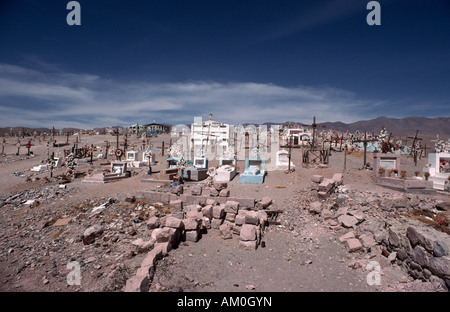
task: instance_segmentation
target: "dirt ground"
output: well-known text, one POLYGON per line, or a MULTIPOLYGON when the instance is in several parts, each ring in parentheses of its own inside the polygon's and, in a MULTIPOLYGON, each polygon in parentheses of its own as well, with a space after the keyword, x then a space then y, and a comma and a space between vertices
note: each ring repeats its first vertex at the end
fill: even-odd
MULTIPOLYGON (((138 252, 131 242, 138 238, 148 238, 150 234, 144 220, 137 217, 143 212, 150 214, 149 206, 128 203, 124 199, 134 195, 139 198, 143 191, 164 187, 164 183, 143 182, 151 176, 145 174, 146 168, 133 168, 131 178, 104 184, 82 182, 83 178, 76 178, 61 189, 58 177, 66 173, 66 167, 40 173, 32 172, 31 168, 44 162, 53 151, 56 157, 63 156, 64 149, 70 149, 76 139, 72 135, 67 146, 49 148, 37 138, 31 140, 33 156, 28 156, 26 148, 22 146, 17 156, 16 138, 9 138, 5 150, 6 156, 0 157, 0 198, 4 202, 0 207, 0 290, 11 292, 121 291, 127 279, 134 274, 145 256, 145 252, 138 252), (87 228, 98 223, 104 224, 104 235, 95 244, 85 245, 80 237, 87 228), (73 269, 67 264, 74 261, 81 263, 81 285, 69 285, 67 277, 73 269), (114 197, 115 202, 100 214, 92 215, 89 210, 105 202, 114 197), (24 205, 25 199, 38 198, 39 206, 24 205), (6 203, 15 194, 24 200, 19 204, 6 203), (71 218, 65 225, 55 226, 54 221, 71 218)), ((283 222, 269 225, 262 237, 266 247, 250 252, 238 248, 238 237, 224 241, 213 228, 196 243, 183 242, 157 263, 151 291, 200 291, 209 292, 262 291, 285 292, 310 291, 366 292, 383 291, 436 291, 435 285, 410 278, 396 265, 383 268, 380 285, 368 285, 367 280, 368 271, 364 268, 355 268, 355 255, 349 253, 339 241, 339 235, 316 217, 296 207, 296 201, 310 185, 310 176, 316 173, 331 178, 334 173, 343 173, 345 186, 349 189, 379 193, 402 193, 374 185, 371 181, 372 170, 363 169, 363 153, 332 152, 327 168, 302 168, 301 149, 293 149, 292 159, 296 167, 294 172, 287 174, 283 171, 270 171, 262 184, 240 184, 238 175, 227 185, 232 196, 253 197, 259 199, 267 195, 273 199, 273 208, 283 210, 283 222)), ((158 163, 154 170, 166 166, 167 149, 161 156, 162 140, 168 147, 170 140, 169 134, 151 139, 158 163)), ((104 147, 107 140, 115 147, 115 137, 108 135, 83 135, 78 139, 85 144, 104 147)), ((402 156, 401 163, 408 176, 412 176, 428 162, 423 156, 416 167, 412 158, 402 156)), ((75 170, 100 172, 105 167, 105 160, 94 160, 92 165, 88 162, 78 165, 75 170)), ((131 137, 129 149, 138 149, 141 140, 131 137)), ((448 195, 437 193, 432 198, 448 201, 448 195)), ((57 142, 66 142, 66 137, 56 137, 57 142)), ((244 163, 240 160, 238 172, 242 172, 244 163)), ((368 154, 368 162, 373 163, 372 156, 368 154)), ((27 137, 20 142, 26 143, 27 137)))

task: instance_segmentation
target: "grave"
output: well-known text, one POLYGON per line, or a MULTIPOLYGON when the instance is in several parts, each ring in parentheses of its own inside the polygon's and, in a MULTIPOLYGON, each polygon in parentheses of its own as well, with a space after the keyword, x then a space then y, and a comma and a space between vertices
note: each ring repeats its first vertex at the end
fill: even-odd
POLYGON ((131 172, 127 170, 127 162, 117 161, 112 161, 110 167, 109 172, 97 173, 86 177, 83 181, 84 182, 88 182, 105 183, 130 177, 131 176, 131 172))
POLYGON ((264 182, 265 172, 265 160, 258 158, 246 158, 245 163, 245 169, 244 173, 240 175, 240 182, 243 183, 257 183, 261 184, 264 182))
POLYGON ((374 166, 373 173, 375 176, 379 174, 378 173, 379 168, 383 168, 386 170, 385 171, 397 169, 398 172, 400 172, 400 157, 402 157, 398 154, 373 153, 374 166))
POLYGON ((408 177, 400 178, 399 175, 401 167, 400 158, 400 154, 395 154, 373 153, 374 164, 373 177, 374 184, 393 189, 406 192, 434 193, 432 181, 428 181, 419 177, 408 177), (379 173, 379 168, 384 168, 384 173, 379 173), (390 171, 392 170, 390 175, 385 173, 390 171))
POLYGON ((220 158, 219 163, 219 168, 217 168, 216 173, 214 177, 214 181, 227 182, 231 181, 235 176, 237 174, 236 169, 236 161, 235 159, 225 158, 220 158))
POLYGON ((139 152, 137 151, 133 151, 133 150, 131 151, 127 151, 126 154, 126 160, 127 164, 131 167, 136 167, 136 168, 145 166, 148 160, 142 161, 139 160, 139 152))
MULTIPOLYGON (((276 161, 277 170, 288 170, 289 168, 289 152, 285 150, 281 150, 277 152, 277 156, 276 161)), ((290 169, 295 169, 295 167, 292 161, 290 163, 290 169)))
POLYGON ((427 166, 422 171, 430 173, 429 180, 433 182, 433 188, 440 190, 445 190, 445 183, 450 175, 450 153, 428 153, 428 162, 427 166))
POLYGON ((177 166, 180 159, 179 157, 171 157, 167 158, 168 167, 166 168, 173 169, 179 168, 177 166))
POLYGON ((208 170, 208 159, 205 157, 194 157, 193 166, 187 167, 183 169, 183 178, 186 180, 197 181, 201 181, 207 178, 208 176, 207 172, 208 170))

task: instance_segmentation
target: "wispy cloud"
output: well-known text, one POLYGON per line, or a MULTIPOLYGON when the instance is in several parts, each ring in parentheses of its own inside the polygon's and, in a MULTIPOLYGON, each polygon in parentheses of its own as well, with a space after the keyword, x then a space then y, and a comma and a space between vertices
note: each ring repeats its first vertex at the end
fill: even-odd
POLYGON ((206 118, 210 112, 218 120, 233 124, 252 122, 253 123, 295 121, 310 123, 314 115, 320 121, 333 121, 352 122, 367 117, 373 104, 377 103, 358 99, 357 95, 349 91, 326 86, 317 87, 305 86, 287 87, 266 83, 240 82, 221 83, 212 81, 196 81, 172 83, 131 82, 125 83, 103 78, 99 76, 82 73, 36 71, 28 68, 6 64, 0 64, 0 123, 2 127, 15 126, 48 127, 75 127, 88 128, 118 125, 124 126, 136 122, 143 123, 155 121, 175 124, 192 122, 195 115, 206 118))
POLYGON ((315 28, 316 27, 328 24, 346 17, 358 11, 364 10, 367 3, 356 0, 333 0, 331 1, 314 1, 314 4, 306 9, 299 12, 296 18, 288 21, 284 24, 261 37, 259 41, 262 42, 278 39, 290 35, 315 28))

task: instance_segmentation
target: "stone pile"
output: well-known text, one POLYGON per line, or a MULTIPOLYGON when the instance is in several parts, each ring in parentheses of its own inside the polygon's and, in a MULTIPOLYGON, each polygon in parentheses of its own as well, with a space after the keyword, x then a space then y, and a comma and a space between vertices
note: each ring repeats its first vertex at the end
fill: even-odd
POLYGON ((445 289, 450 289, 450 261, 449 252, 450 246, 449 225, 447 225, 447 233, 433 228, 425 223, 409 218, 416 211, 435 215, 439 213, 446 215, 446 221, 450 220, 449 204, 423 195, 390 193, 376 193, 368 191, 351 191, 343 185, 333 186, 333 179, 326 180, 321 176, 317 175, 310 178, 314 185, 310 194, 298 196, 301 200, 299 206, 318 218, 330 228, 338 233, 340 241, 353 256, 360 254, 363 259, 375 259, 380 262, 382 266, 397 265, 405 272, 415 279, 426 281, 436 282, 445 289), (326 192, 322 196, 317 193, 326 192))
POLYGON ((343 175, 340 173, 335 173, 332 178, 325 178, 321 175, 311 175, 311 194, 319 197, 320 198, 325 198, 335 192, 335 188, 343 184, 343 175))
POLYGON ((433 228, 418 225, 410 226, 406 226, 400 223, 395 223, 390 226, 387 234, 383 239, 382 243, 391 256, 392 261, 396 261, 406 272, 415 279, 434 281, 440 282, 446 285, 450 290, 450 259, 449 254, 450 242, 450 238, 448 234, 433 229, 433 228))
MULTIPOLYGON (((216 183, 214 187, 210 189, 210 193, 216 194, 218 198, 226 197, 226 202, 218 201, 213 197, 205 198, 192 204, 187 204, 182 199, 171 197, 169 204, 170 214, 161 217, 153 216, 147 220, 147 229, 152 230, 150 240, 137 239, 131 243, 141 250, 150 250, 134 276, 127 280, 124 292, 133 292, 148 291, 153 277, 156 261, 165 255, 182 241, 196 242, 211 229, 218 230, 220 237, 224 239, 232 239, 234 234, 239 236, 239 248, 246 250, 255 250, 259 246, 264 229, 268 224, 268 215, 264 210, 272 204, 272 198, 265 197, 253 204, 253 208, 248 207, 248 200, 244 200, 242 206, 239 201, 228 198, 229 194, 226 189, 226 183, 216 183)), ((200 198, 204 191, 200 185, 196 185, 191 188, 191 195, 200 198)), ((177 194, 184 194, 183 185, 177 185, 175 191, 170 190, 170 195, 177 194)), ((151 197, 156 198, 153 192, 151 197)))

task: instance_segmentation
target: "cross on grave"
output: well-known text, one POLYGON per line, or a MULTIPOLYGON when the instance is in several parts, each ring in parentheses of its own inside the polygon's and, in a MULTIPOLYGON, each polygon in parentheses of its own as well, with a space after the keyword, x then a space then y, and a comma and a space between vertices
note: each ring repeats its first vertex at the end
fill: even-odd
POLYGON ((27 144, 25 146, 27 149, 28 150, 27 153, 28 157, 30 154, 30 149, 32 145, 31 142, 31 140, 29 140, 27 144))
POLYGON ((367 139, 367 134, 365 130, 364 135, 364 139, 361 139, 352 141, 352 143, 357 142, 361 142, 363 143, 364 151, 364 163, 363 168, 366 168, 367 161, 367 143, 369 142, 373 142, 378 140, 376 139, 367 139))
POLYGON ((416 148, 416 144, 418 140, 419 141, 423 139, 421 138, 419 138, 418 135, 419 130, 416 130, 416 132, 415 137, 408 137, 409 139, 413 139, 410 155, 413 155, 414 158, 415 166, 417 166, 417 156, 418 152, 416 148))
POLYGON ((311 127, 313 131, 312 138, 311 146, 311 150, 313 150, 315 146, 315 134, 316 128, 326 128, 326 126, 322 125, 318 125, 316 122, 316 118, 317 117, 313 116, 313 123, 310 125, 302 125, 304 126, 311 127))

